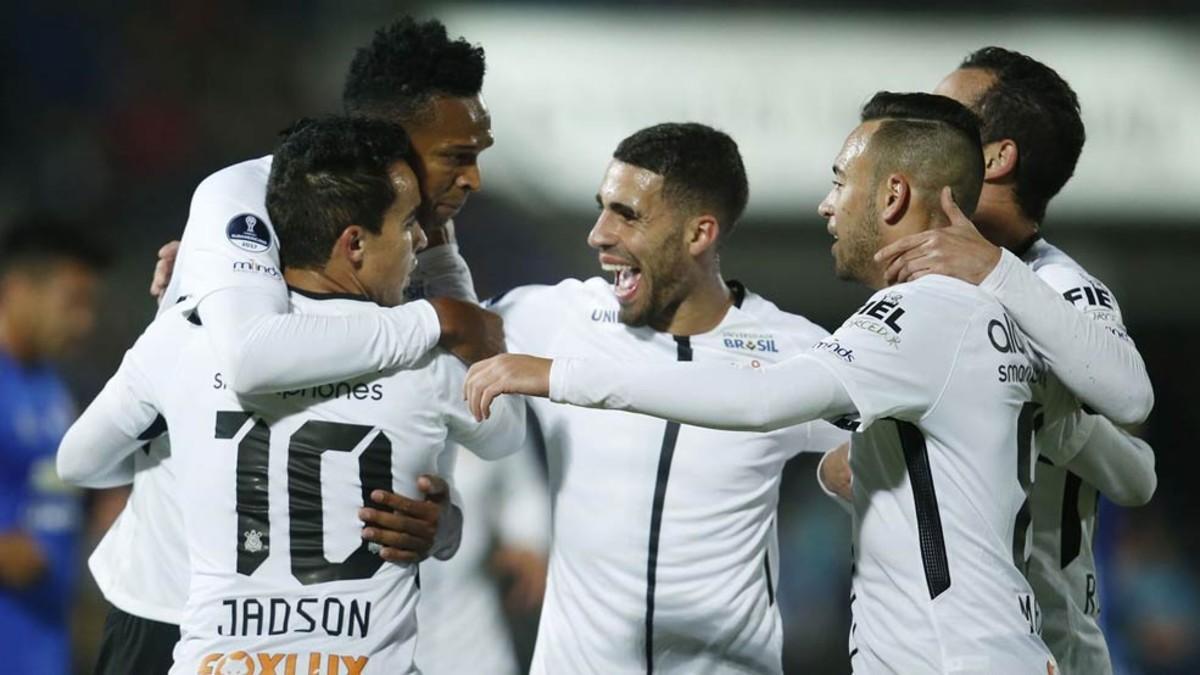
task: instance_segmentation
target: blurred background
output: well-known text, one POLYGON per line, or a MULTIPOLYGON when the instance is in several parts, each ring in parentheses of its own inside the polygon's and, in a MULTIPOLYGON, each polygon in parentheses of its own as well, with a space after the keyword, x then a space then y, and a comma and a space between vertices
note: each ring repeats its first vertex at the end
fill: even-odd
MULTIPOLYGON (((450 32, 486 47, 488 69, 483 92, 492 112, 496 145, 482 157, 484 187, 457 219, 458 235, 483 297, 517 285, 599 273, 584 239, 594 217, 596 187, 616 142, 638 128, 662 121, 700 121, 725 130, 740 143, 751 181, 751 207, 722 258, 725 276, 831 329, 869 294, 865 289, 834 281, 818 202, 827 190, 829 166, 865 99, 878 90, 929 90, 969 52, 988 43, 1019 49, 1057 69, 1080 95, 1088 138, 1075 178, 1051 204, 1042 233, 1112 287, 1148 366, 1158 395, 1155 411, 1141 432, 1157 449, 1159 489, 1151 505, 1134 511, 1102 506, 1100 542, 1103 618, 1120 673, 1200 673, 1200 539, 1192 535, 1200 494, 1193 492, 1191 445, 1200 434, 1194 385, 1200 378, 1200 355, 1188 344, 1200 334, 1200 276, 1195 274, 1200 245, 1200 4, 1183 0, 1023 0, 986 6, 940 0, 888 3, 878 0, 751 2, 410 3, 316 0, 113 2, 6 0, 0 31, 0 223, 32 209, 87 223, 116 253, 116 263, 106 274, 97 327, 82 351, 61 365, 78 403, 87 404, 156 310, 147 290, 158 246, 181 235, 193 187, 206 175, 230 163, 269 153, 280 130, 296 117, 337 109, 342 76, 356 46, 367 43, 374 28, 405 12, 442 18, 450 32)), ((780 600, 787 628, 785 666, 789 672, 846 672, 849 518, 815 488, 815 457, 801 456, 787 469, 780 515, 780 600)), ((81 549, 75 656, 81 673, 91 669, 105 609, 82 563, 111 515, 108 498, 87 495, 91 528, 81 549)), ((537 618, 523 613, 513 623, 518 653, 527 659, 537 618)))

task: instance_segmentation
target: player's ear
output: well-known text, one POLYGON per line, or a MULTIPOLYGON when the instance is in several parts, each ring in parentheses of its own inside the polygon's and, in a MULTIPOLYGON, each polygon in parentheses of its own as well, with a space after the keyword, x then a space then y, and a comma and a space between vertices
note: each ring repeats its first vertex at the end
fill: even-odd
POLYGON ((350 225, 345 228, 339 237, 335 246, 335 255, 344 258, 356 266, 361 265, 364 259, 365 247, 365 230, 357 225, 350 225))
POLYGON ((710 214, 705 214, 692 219, 684 230, 689 254, 695 257, 700 255, 716 246, 720 233, 720 226, 716 218, 710 214))
POLYGON ((893 225, 899 222, 907 212, 912 196, 912 188, 907 178, 903 174, 895 173, 888 176, 884 184, 883 204, 880 213, 882 220, 889 225, 893 225))
POLYGON ((984 148, 985 181, 1003 181, 1007 179, 1014 179, 1019 156, 1018 147, 1015 141, 1007 138, 987 144, 984 148))

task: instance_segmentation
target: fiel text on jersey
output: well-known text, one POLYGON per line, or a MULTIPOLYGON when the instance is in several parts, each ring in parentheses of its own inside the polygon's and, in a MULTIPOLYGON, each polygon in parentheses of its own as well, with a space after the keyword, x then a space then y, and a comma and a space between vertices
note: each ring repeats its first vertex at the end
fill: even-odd
POLYGON ((890 293, 877 300, 870 301, 857 311, 846 323, 851 326, 879 336, 890 346, 898 350, 901 340, 899 335, 902 331, 899 321, 906 311, 899 306, 902 296, 897 293, 890 293))

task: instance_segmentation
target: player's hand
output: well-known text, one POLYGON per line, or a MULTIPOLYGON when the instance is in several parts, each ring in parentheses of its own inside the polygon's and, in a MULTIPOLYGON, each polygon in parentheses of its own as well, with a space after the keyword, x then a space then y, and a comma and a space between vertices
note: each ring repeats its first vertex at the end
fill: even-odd
POLYGON ((549 383, 552 360, 520 354, 502 354, 471 366, 467 375, 464 391, 464 396, 475 419, 480 422, 488 418, 492 401, 501 394, 521 394, 545 397, 549 396, 549 383))
POLYGON ((819 479, 824 487, 829 491, 848 501, 852 500, 852 490, 853 478, 849 463, 849 443, 844 443, 827 452, 821 462, 820 467, 819 479))
POLYGON ((941 274, 977 285, 985 279, 1001 259, 1001 249, 988 241, 962 212, 954 201, 949 187, 944 187, 940 196, 941 206, 951 224, 947 227, 923 232, 907 236, 883 248, 874 255, 876 263, 886 264, 885 280, 889 285, 914 280, 929 274, 941 274))
POLYGON ((425 500, 416 500, 394 493, 382 490, 373 490, 371 500, 385 508, 380 509, 367 507, 361 508, 358 514, 365 526, 361 534, 362 538, 382 546, 379 554, 383 559, 394 562, 418 562, 428 558, 435 544, 442 512, 449 507, 449 487, 442 478, 431 475, 423 475, 418 478, 417 486, 425 495, 425 500))
POLYGON ((171 279, 180 246, 180 241, 171 241, 160 248, 157 253, 158 257, 149 291, 152 296, 160 300, 167 288, 171 279))
POLYGON ((438 315, 441 328, 441 338, 438 344, 468 364, 476 363, 506 351, 503 328, 503 320, 496 314, 471 303, 451 298, 440 297, 429 299, 438 315))
POLYGON ((547 560, 544 554, 529 549, 512 546, 500 546, 492 557, 492 565, 498 575, 511 581, 505 597, 505 605, 512 611, 523 613, 531 612, 541 605, 545 591, 547 574, 547 560))

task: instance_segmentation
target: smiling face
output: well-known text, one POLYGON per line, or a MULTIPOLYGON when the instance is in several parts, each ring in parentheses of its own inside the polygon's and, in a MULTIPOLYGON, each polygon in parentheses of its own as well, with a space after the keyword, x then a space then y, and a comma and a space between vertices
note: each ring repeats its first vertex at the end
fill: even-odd
POLYGON ((397 306, 403 302, 403 294, 416 264, 415 253, 424 248, 427 239, 417 218, 420 195, 415 174, 405 163, 396 163, 388 170, 397 196, 384 215, 382 226, 378 234, 364 230, 362 237, 362 260, 357 276, 362 286, 372 300, 385 307, 397 306))
POLYGON ((847 138, 833 165, 834 180, 832 188, 819 206, 819 214, 827 219, 827 231, 835 239, 831 249, 835 262, 835 272, 838 278, 871 284, 879 274, 872 257, 881 245, 878 209, 876 205, 876 183, 873 162, 866 150, 871 136, 879 122, 867 122, 855 129, 847 138))
POLYGON ((490 116, 481 96, 455 97, 439 96, 432 99, 417 121, 405 124, 418 159, 417 174, 421 182, 422 201, 419 217, 426 227, 442 226, 462 208, 470 194, 481 189, 481 177, 477 161, 479 155, 493 144, 490 116))
POLYGON ((663 331, 688 293, 689 272, 683 220, 676 215, 664 196, 664 176, 636 166, 611 160, 597 195, 600 214, 588 237, 588 244, 598 251, 602 269, 614 274, 614 293, 620 306, 619 318, 624 324, 632 326, 651 326, 663 331))

